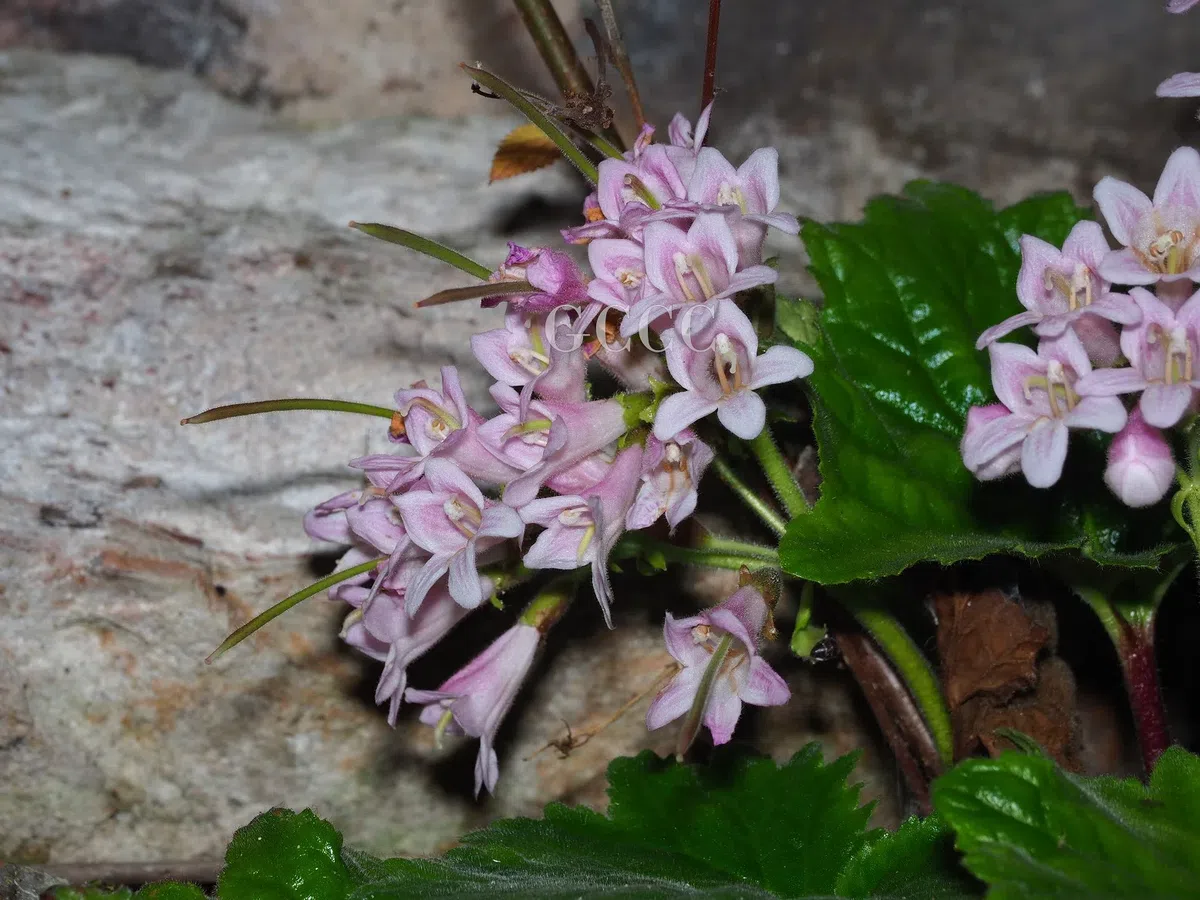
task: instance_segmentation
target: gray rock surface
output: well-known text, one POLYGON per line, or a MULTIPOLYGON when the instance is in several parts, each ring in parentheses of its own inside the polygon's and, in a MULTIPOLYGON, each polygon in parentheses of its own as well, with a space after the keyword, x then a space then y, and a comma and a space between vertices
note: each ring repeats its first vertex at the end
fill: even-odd
MULTIPOLYGON (((471 366, 466 338, 485 318, 467 305, 415 313, 412 300, 462 281, 453 270, 345 229, 347 219, 382 220, 423 231, 489 263, 502 257, 506 236, 529 242, 550 236, 545 224, 522 231, 530 208, 576 210, 581 191, 568 172, 486 186, 490 149, 512 122, 488 118, 379 120, 320 131, 302 131, 227 100, 185 74, 142 69, 127 61, 15 51, 0 55, 0 751, 0 858, 21 861, 153 860, 217 855, 234 829, 270 805, 311 806, 346 830, 349 840, 380 852, 427 852, 496 814, 533 813, 550 798, 602 803, 603 767, 611 755, 670 745, 672 734, 647 735, 642 724, 646 700, 564 760, 546 742, 601 724, 657 680, 667 660, 660 639, 661 608, 625 603, 619 628, 609 633, 586 604, 575 610, 505 733, 499 795, 479 805, 469 795, 473 744, 434 750, 429 732, 407 717, 391 732, 369 698, 377 667, 342 650, 336 638, 338 611, 320 599, 302 605, 209 668, 201 660, 233 626, 314 578, 313 546, 299 527, 304 508, 356 483, 345 459, 384 444, 378 422, 335 414, 291 413, 181 429, 178 419, 211 405, 277 396, 336 396, 386 404, 396 388, 459 362, 472 398, 484 397, 484 373, 471 366)), ((872 744, 853 689, 843 677, 794 668, 797 703, 771 714, 772 746, 783 754, 822 734, 837 751, 872 744)), ((509 620, 490 612, 412 675, 417 684, 434 684, 509 620)), ((787 187, 789 197, 828 211, 835 194, 812 193, 817 172, 804 170, 787 187)), ((891 778, 877 762, 863 771, 875 796, 890 794, 891 778)))

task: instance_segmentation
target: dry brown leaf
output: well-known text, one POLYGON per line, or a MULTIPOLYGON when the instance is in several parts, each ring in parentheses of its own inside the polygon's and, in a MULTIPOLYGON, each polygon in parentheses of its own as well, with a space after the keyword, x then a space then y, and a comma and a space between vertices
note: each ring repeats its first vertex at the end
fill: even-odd
POLYGON ((935 600, 939 628, 937 636, 943 679, 955 737, 956 760, 981 752, 994 756, 1009 746, 1009 740, 997 734, 998 729, 1011 728, 1026 734, 1044 747, 1061 764, 1076 771, 1079 767, 1075 686, 1069 666, 1054 654, 1056 624, 1052 605, 1024 600, 1019 602, 996 590, 981 593, 946 595, 935 600))
POLYGON ((536 126, 531 123, 526 123, 516 128, 501 140, 493 159, 488 182, 494 182, 537 170, 547 166, 559 159, 561 155, 557 146, 536 126))
POLYGON ((1051 637, 1051 631, 1035 622, 1020 605, 998 590, 938 596, 936 603, 938 622, 938 646, 947 701, 952 710, 978 694, 987 694, 1001 701, 1033 686, 1037 680, 1036 659, 1051 637))

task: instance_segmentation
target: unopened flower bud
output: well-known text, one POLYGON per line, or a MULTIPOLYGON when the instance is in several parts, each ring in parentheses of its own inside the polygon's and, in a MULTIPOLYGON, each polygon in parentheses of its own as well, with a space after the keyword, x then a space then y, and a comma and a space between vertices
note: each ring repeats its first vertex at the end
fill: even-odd
POLYGON ((1152 505, 1164 497, 1174 480, 1176 468, 1171 449, 1160 430, 1146 424, 1139 410, 1135 409, 1130 415, 1127 426, 1114 437, 1108 453, 1108 463, 1104 477, 1106 483, 1118 498, 1131 507, 1142 507, 1152 505))

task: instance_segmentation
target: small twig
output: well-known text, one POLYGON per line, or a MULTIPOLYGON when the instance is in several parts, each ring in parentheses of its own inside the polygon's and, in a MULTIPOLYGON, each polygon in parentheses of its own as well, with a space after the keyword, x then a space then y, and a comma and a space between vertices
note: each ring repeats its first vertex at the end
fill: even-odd
POLYGON ((223 866, 222 859, 197 859, 176 861, 75 863, 54 864, 35 867, 75 886, 91 884, 101 884, 111 886, 138 886, 157 881, 171 881, 204 884, 212 884, 216 882, 223 866))
POLYGON ((840 653, 861 687, 884 737, 896 758, 902 774, 921 815, 927 815, 931 812, 930 783, 943 769, 938 750, 915 702, 887 658, 863 630, 847 623, 846 628, 834 631, 833 636, 840 653))
POLYGON ((701 112, 711 103, 715 95, 715 82, 717 53, 721 0, 710 0, 709 9, 705 61, 702 86, 701 101, 701 112))
POLYGON ((624 82, 636 123, 639 130, 645 125, 646 121, 629 56, 621 35, 611 0, 597 0, 607 35, 613 62, 616 66, 624 82))
POLYGON ((540 54, 564 97, 571 93, 581 95, 593 93, 594 88, 591 80, 550 0, 513 0, 540 54))

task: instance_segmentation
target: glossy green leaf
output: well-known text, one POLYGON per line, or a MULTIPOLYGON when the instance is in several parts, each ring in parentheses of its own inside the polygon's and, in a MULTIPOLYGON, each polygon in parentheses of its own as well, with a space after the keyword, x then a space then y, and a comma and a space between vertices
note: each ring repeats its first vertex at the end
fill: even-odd
POLYGON ((609 814, 551 804, 541 819, 506 819, 463 837, 460 846, 433 860, 381 860, 348 849, 330 856, 339 845, 331 828, 308 813, 283 815, 275 810, 239 832, 221 887, 221 900, 327 897, 337 900, 396 900, 432 897, 477 898, 509 897, 584 898, 956 897, 967 896, 974 886, 956 864, 948 834, 937 822, 909 823, 897 835, 865 830, 870 808, 858 805, 858 788, 845 785, 856 761, 852 755, 824 765, 817 745, 810 745, 782 767, 769 760, 720 755, 712 766, 700 768, 660 759, 649 753, 611 763, 609 814))
POLYGON ((939 813, 954 829, 968 869, 990 885, 989 898, 1012 900, 1019 898, 1195 898, 1200 887, 1200 759, 1175 746, 1162 755, 1147 787, 1135 779, 1086 778, 1065 773, 1046 757, 1008 753, 997 759, 969 760, 936 781, 932 797, 939 813))
POLYGON ((308 810, 297 813, 282 809, 272 809, 236 832, 227 850, 224 870, 219 877, 218 894, 221 900, 347 900, 355 883, 342 858, 342 837, 334 827, 308 810))
POLYGON ((1021 310, 1015 295, 1019 236, 1025 232, 1058 243, 1084 214, 1066 194, 1039 196, 1000 211, 967 190, 945 185, 914 183, 901 196, 873 199, 859 224, 804 224, 803 237, 825 297, 818 329, 811 328, 811 310, 783 304, 778 329, 813 356, 817 368, 809 380, 822 477, 822 498, 811 512, 793 519, 781 545, 781 559, 790 573, 824 584, 889 576, 923 560, 951 563, 1001 552, 1031 556, 1071 548, 1105 564, 1154 566, 1173 531, 1165 504, 1146 511, 1129 511, 1112 498, 1102 482, 1104 442, 1082 433, 1074 436, 1063 481, 1050 490, 1031 489, 1019 476, 992 484, 978 484, 962 464, 958 449, 968 407, 993 401, 987 353, 973 347, 981 330, 1021 310))

